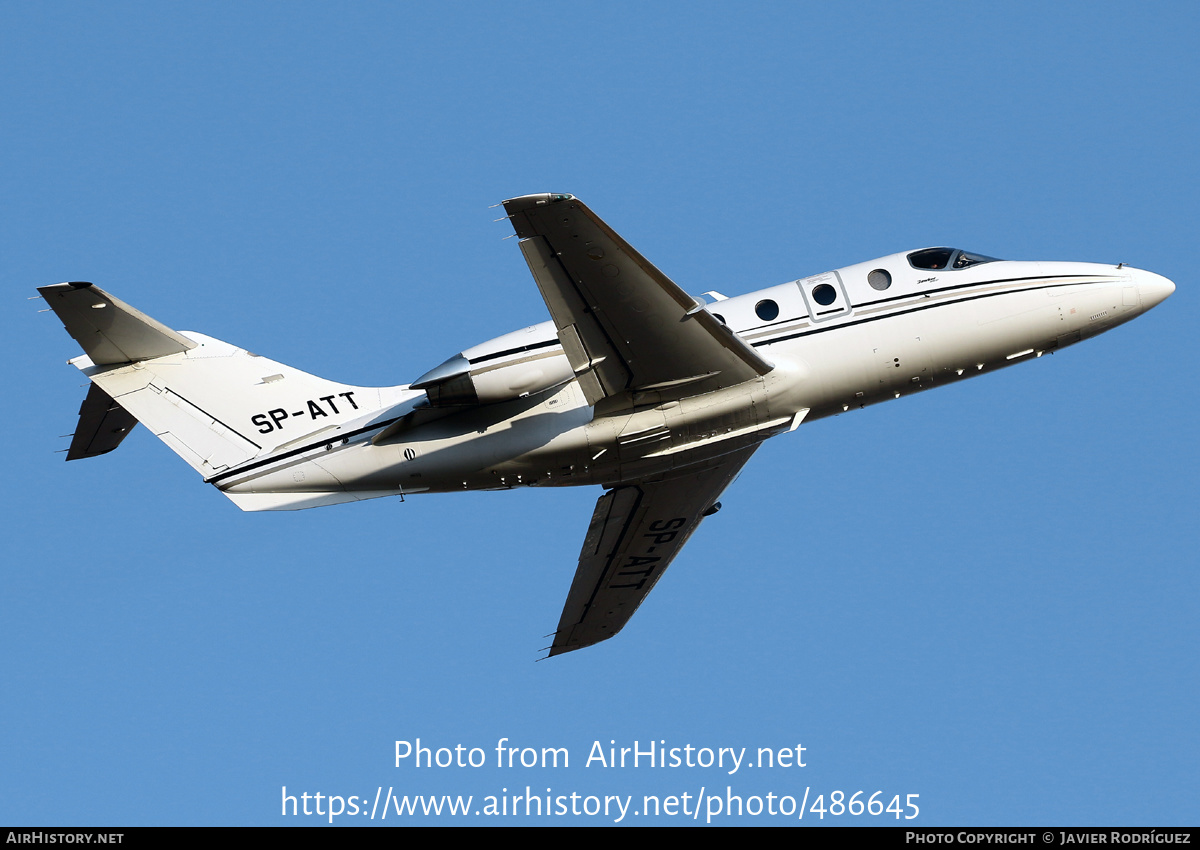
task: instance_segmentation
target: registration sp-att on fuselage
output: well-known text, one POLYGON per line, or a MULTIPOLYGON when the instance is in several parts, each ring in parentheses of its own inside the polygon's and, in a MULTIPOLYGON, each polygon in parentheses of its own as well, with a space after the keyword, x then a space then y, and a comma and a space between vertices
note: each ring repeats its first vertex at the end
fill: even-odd
POLYGON ((195 332, 178 333, 88 283, 64 283, 38 289, 86 353, 70 361, 92 380, 67 459, 111 452, 139 420, 240 508, 250 511, 299 509, 392 495, 536 486, 603 485, 549 655, 557 655, 607 639, 621 629, 762 441, 810 421, 984 373, 1062 348, 1134 318, 1165 299, 1175 286, 1162 276, 1123 265, 1003 261, 949 247, 890 255, 733 298, 710 292, 708 303, 683 291, 570 194, 517 197, 503 203, 552 319, 462 351, 408 385, 371 388, 330 382, 195 332))

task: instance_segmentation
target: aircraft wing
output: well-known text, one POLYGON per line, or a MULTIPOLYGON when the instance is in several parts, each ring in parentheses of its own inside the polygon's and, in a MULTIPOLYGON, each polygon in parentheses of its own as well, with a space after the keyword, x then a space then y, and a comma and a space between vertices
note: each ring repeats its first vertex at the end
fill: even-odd
POLYGON ((579 564, 548 656, 555 656, 607 640, 623 628, 706 515, 712 514, 717 500, 756 449, 757 445, 723 456, 680 477, 650 482, 642 481, 613 488, 599 497, 580 555, 579 564))
POLYGON ((688 395, 739 383, 767 373, 773 366, 628 244, 581 202, 569 195, 547 194, 518 197, 503 203, 520 241, 521 248, 555 323, 561 343, 589 404, 627 392, 665 391, 686 385, 688 395))

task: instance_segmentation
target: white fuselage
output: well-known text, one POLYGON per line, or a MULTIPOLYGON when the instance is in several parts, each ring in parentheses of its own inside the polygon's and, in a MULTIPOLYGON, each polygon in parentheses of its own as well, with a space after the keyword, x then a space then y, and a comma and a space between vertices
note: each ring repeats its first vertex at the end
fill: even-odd
POLYGON ((336 443, 315 435, 281 456, 209 480, 230 493, 326 492, 333 488, 376 495, 537 486, 612 484, 664 474, 746 447, 799 424, 991 371, 1069 345, 1136 317, 1168 296, 1175 285, 1158 275, 1133 268, 1081 263, 989 261, 958 269, 912 268, 906 254, 897 254, 712 303, 705 307, 776 367, 764 377, 690 397, 684 388, 635 394, 635 405, 616 409, 587 405, 549 321, 464 351, 457 359, 482 403, 430 410, 424 391, 398 389, 399 404, 339 432, 336 443))

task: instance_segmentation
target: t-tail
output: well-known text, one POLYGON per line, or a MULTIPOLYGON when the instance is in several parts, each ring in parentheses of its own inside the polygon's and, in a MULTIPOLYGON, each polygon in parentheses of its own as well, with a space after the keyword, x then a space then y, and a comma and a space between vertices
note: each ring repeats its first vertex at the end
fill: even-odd
MULTIPOLYGON (((328 436, 330 443, 344 440, 415 394, 405 386, 376 388, 348 385, 325 380, 195 332, 177 332, 87 282, 74 282, 42 287, 38 290, 86 353, 70 361, 92 381, 66 459, 90 458, 114 450, 139 421, 210 482, 228 475, 230 471, 287 453, 292 447, 328 436)), ((228 496, 244 510, 301 508, 312 504, 312 498, 253 498, 254 494, 228 496)), ((326 498, 322 503, 357 500, 348 493, 345 498, 326 498)))

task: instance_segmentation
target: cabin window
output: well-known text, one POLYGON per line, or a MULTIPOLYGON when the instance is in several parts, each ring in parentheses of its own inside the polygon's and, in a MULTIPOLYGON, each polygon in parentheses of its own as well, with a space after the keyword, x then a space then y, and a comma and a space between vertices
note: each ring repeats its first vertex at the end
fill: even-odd
POLYGON ((850 305, 847 299, 842 281, 837 271, 832 271, 795 281, 805 301, 811 323, 820 322, 842 316, 850 311, 850 305))
POLYGON ((757 303, 755 307, 755 313, 762 321, 771 321, 777 318, 779 314, 779 309, 778 305, 774 300, 766 299, 757 303))
POLYGON ((813 288, 811 295, 814 301, 823 306, 827 306, 833 303, 837 298, 837 292, 830 284, 822 283, 813 288))
POLYGON ((883 291, 889 288, 892 282, 891 276, 889 272, 883 269, 875 269, 868 274, 868 282, 871 287, 878 291, 883 291))

